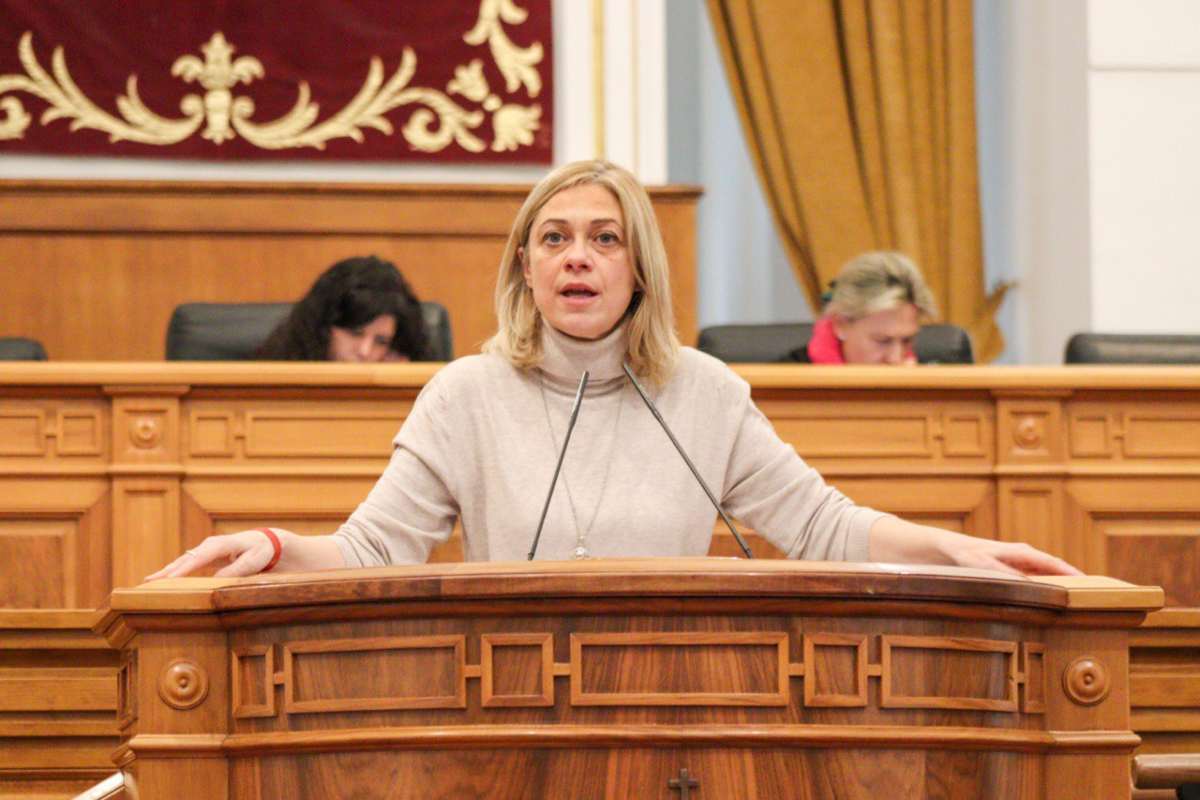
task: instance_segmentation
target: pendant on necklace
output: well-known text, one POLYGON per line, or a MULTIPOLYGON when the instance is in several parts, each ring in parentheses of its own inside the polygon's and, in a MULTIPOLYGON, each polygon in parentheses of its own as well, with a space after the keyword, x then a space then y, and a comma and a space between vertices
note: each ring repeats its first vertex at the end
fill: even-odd
POLYGON ((574 559, 584 559, 588 558, 588 552, 585 546, 580 545, 575 548, 573 555, 574 559))

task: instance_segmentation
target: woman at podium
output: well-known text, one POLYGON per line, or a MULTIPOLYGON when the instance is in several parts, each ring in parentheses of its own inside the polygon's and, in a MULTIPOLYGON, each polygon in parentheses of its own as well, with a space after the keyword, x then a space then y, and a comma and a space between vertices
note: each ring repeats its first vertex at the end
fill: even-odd
POLYGON ((986 540, 910 523, 856 504, 828 484, 782 440, 751 400, 749 385, 718 360, 679 344, 674 331, 666 255, 647 192, 628 171, 602 161, 582 161, 558 167, 533 188, 516 217, 502 257, 495 298, 498 329, 481 354, 452 361, 427 383, 396 438, 390 463, 366 499, 337 531, 327 536, 300 536, 274 527, 210 537, 149 578, 181 576, 209 564, 222 564, 218 576, 423 562, 460 520, 467 560, 561 559, 595 557, 694 556, 707 554, 718 509, 742 520, 793 559, 959 564, 1021 574, 1075 574, 1073 566, 1027 545, 986 540))

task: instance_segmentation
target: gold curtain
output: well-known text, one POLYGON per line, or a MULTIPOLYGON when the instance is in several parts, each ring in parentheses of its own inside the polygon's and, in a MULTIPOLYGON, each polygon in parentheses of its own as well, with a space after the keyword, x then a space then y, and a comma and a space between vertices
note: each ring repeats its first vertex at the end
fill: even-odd
POLYGON ((814 308, 823 289, 850 257, 870 249, 898 249, 916 259, 937 299, 943 319, 970 331, 978 361, 992 361, 1005 346, 994 320, 1004 289, 989 296, 984 288, 975 131, 972 0, 707 0, 712 22, 759 177, 793 267, 814 308))

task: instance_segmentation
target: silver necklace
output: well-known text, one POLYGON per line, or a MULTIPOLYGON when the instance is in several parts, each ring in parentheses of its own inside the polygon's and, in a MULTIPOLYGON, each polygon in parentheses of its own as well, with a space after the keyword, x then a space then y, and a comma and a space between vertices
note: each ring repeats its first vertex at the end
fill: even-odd
MULTIPOLYGON (((616 445, 616 437, 624 404, 622 396, 623 385, 616 395, 617 411, 614 424, 612 440, 594 511, 586 528, 581 528, 579 518, 565 467, 562 473, 562 477, 577 536, 573 559, 585 559, 591 557, 587 547, 587 539, 599 515, 612 466, 616 445)), ((548 430, 552 446, 552 452, 558 452, 558 445, 549 409, 542 372, 538 371, 539 385, 548 430)))

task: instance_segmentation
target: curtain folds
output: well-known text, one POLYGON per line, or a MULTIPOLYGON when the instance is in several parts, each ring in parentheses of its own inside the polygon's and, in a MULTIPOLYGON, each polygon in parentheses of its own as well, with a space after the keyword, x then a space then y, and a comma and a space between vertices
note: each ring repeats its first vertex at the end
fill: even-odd
POLYGON ((970 331, 978 360, 991 361, 1003 350, 1003 339, 993 319, 1006 289, 988 294, 984 286, 975 129, 972 0, 707 0, 710 16, 755 165, 791 263, 814 308, 819 307, 819 294, 849 257, 869 249, 896 249, 911 255, 921 267, 937 299, 943 319, 970 331))

